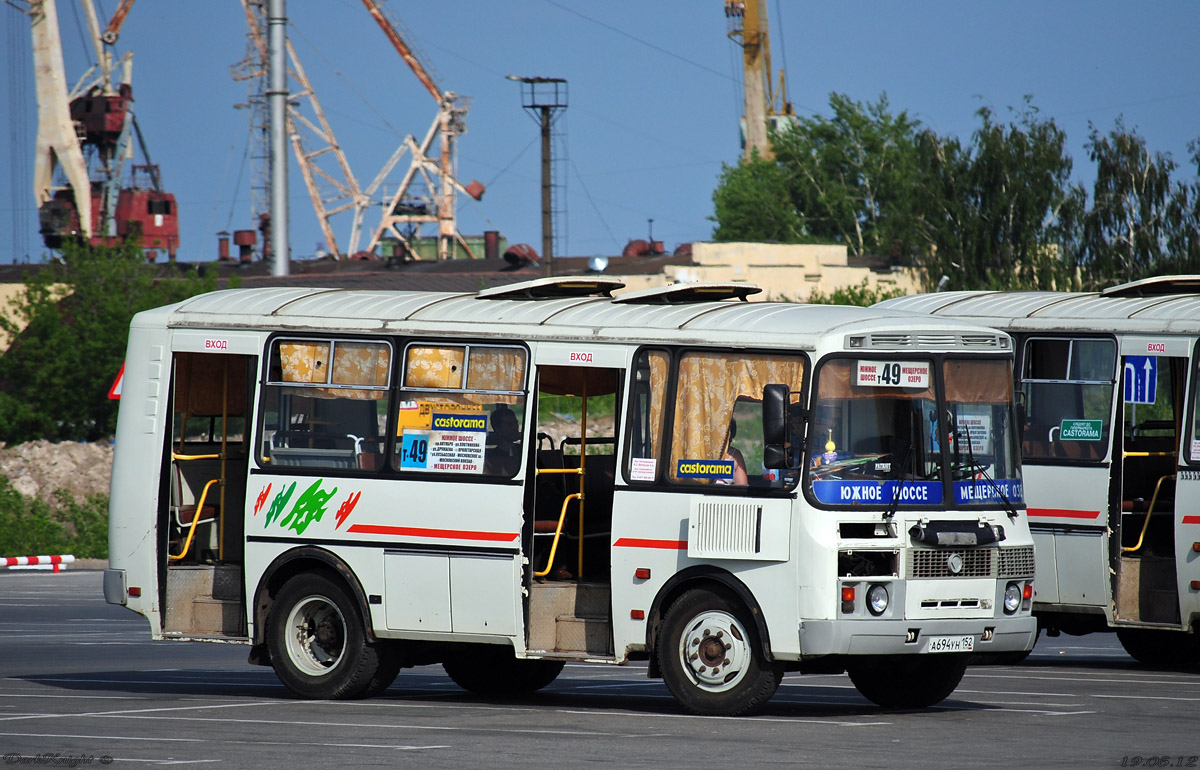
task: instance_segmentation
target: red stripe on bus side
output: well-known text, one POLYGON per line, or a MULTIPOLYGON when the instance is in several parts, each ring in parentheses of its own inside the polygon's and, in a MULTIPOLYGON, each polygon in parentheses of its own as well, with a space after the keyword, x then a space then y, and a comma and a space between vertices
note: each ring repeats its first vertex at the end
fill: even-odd
POLYGON ((1029 517, 1050 517, 1065 518, 1088 519, 1096 519, 1100 517, 1100 511, 1088 511, 1065 509, 1052 509, 1028 508, 1027 510, 1029 517))
POLYGON ((1189 515, 1183 517, 1182 522, 1184 524, 1200 524, 1200 516, 1196 515, 1189 515))
POLYGON ((614 543, 614 547, 649 548, 655 549, 678 550, 686 550, 687 546, 687 541, 632 538, 620 538, 614 543))
POLYGON ((499 542, 512 542, 518 540, 519 534, 513 533, 451 530, 364 524, 354 524, 347 531, 353 533, 434 538, 443 539, 476 540, 499 542))

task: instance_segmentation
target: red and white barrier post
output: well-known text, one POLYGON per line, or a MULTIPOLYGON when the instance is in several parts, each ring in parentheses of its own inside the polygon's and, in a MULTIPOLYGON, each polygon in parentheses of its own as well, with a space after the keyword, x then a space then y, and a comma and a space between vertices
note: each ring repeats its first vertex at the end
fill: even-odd
POLYGON ((10 567, 40 569, 52 569, 55 573, 60 572, 63 566, 74 562, 76 558, 72 555, 54 555, 46 556, 0 557, 0 567, 6 568, 10 567))

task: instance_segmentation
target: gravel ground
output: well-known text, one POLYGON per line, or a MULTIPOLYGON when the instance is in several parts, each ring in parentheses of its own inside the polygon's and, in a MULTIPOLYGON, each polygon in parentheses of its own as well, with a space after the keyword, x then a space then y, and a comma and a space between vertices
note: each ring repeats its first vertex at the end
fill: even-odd
POLYGON ((29 497, 37 497, 52 503, 55 490, 63 489, 78 499, 97 493, 108 494, 113 456, 112 443, 54 443, 47 441, 34 441, 18 445, 0 447, 0 474, 7 478, 16 490, 29 497))

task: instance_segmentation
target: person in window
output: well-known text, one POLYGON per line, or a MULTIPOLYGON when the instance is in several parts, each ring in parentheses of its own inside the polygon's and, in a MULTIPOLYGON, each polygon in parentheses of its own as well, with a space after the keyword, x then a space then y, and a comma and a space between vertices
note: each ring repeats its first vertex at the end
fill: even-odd
POLYGON ((733 446, 733 440, 736 436, 737 428, 736 420, 731 419, 729 425, 729 435, 727 443, 727 448, 723 460, 734 462, 734 470, 732 480, 727 482, 734 485, 743 486, 748 485, 748 478, 745 461, 741 452, 733 446))
POLYGON ((515 473, 520 463, 522 435, 520 422, 515 413, 506 405, 500 403, 492 413, 490 418, 491 430, 486 440, 485 472, 490 474, 511 475, 515 473))

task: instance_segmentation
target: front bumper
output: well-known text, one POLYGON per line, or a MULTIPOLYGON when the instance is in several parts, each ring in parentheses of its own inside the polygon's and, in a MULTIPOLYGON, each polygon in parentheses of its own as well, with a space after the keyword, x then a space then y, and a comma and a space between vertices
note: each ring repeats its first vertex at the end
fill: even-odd
POLYGON ((974 636, 974 654, 1029 651, 1036 641, 1037 621, 1031 616, 1013 617, 978 619, 908 619, 818 620, 802 620, 799 630, 799 640, 802 657, 837 654, 842 655, 900 655, 928 653, 930 637, 947 637, 974 636), (990 639, 983 639, 991 628, 990 639))

